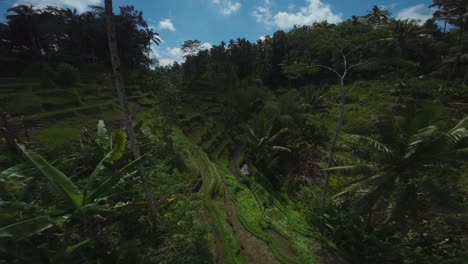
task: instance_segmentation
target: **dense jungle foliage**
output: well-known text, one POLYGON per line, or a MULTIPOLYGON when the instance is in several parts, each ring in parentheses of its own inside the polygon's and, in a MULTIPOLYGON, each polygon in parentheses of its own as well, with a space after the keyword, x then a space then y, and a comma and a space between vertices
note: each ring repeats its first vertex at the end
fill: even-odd
POLYGON ((96 6, 84 13, 53 7, 40 9, 22 5, 9 9, 4 24, 0 24, 0 263, 468 263, 468 41, 468 4, 462 0, 434 0, 435 14, 426 22, 395 20, 388 11, 376 6, 366 13, 337 24, 324 22, 277 32, 254 43, 244 38, 224 42, 205 50, 199 40, 187 40, 181 48, 185 55, 185 62, 161 67, 150 51, 160 40, 143 18, 143 13, 130 6, 119 7, 119 14, 109 15, 105 8, 96 6), (127 99, 115 92, 115 59, 109 46, 110 25, 114 27, 127 99), (128 116, 133 122, 129 128, 125 120, 128 116))

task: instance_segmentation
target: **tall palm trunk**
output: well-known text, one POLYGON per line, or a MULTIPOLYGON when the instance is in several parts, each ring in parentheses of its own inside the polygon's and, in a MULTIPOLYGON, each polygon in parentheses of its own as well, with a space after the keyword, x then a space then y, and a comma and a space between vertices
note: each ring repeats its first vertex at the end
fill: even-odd
MULTIPOLYGON (((137 141, 135 132, 133 128, 130 112, 128 108, 128 103, 124 88, 124 84, 121 71, 121 67, 115 31, 115 26, 113 22, 113 13, 112 0, 105 0, 105 6, 107 30, 109 48, 114 76, 114 83, 119 99, 122 112, 123 112, 125 125, 128 136, 133 154, 136 160, 141 157, 141 152, 137 141)), ((140 163, 139 168, 140 178, 142 182, 153 224, 153 226, 156 226, 156 211, 151 190, 146 179, 144 167, 142 163, 140 163)))

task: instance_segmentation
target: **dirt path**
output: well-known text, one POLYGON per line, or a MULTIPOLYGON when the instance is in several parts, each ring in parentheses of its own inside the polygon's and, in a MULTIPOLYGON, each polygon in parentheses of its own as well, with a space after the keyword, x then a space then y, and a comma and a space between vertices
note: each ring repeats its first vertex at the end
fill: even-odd
MULTIPOLYGON (((264 264, 279 264, 281 263, 274 255, 267 242, 256 236, 247 230, 241 222, 237 211, 235 201, 229 190, 229 188, 224 182, 224 177, 221 177, 221 187, 224 191, 219 198, 223 200, 222 210, 225 214, 225 220, 232 230, 232 232, 240 248, 237 253, 237 257, 233 256, 227 256, 225 245, 226 241, 219 231, 214 233, 215 239, 214 243, 213 262, 218 264, 229 262, 228 259, 238 258, 247 261, 247 263, 264 264)), ((201 183, 198 190, 201 193, 210 201, 214 197, 208 197, 208 189, 214 175, 212 174, 222 174, 223 169, 220 164, 214 165, 214 171, 211 172, 208 164, 212 161, 204 161, 197 149, 191 153, 198 160, 197 164, 206 164, 198 167, 201 178, 201 183)), ((274 235, 276 240, 284 253, 292 259, 297 259, 289 246, 289 241, 273 230, 264 230, 267 232, 274 235)), ((237 165, 242 156, 242 152, 235 150, 231 158, 228 167, 228 171, 239 180, 242 177, 238 174, 237 165)), ((211 202, 206 202, 207 209, 210 210, 211 202)), ((208 211, 207 221, 210 221, 212 217, 208 211)))
POLYGON ((279 264, 278 260, 274 256, 271 251, 267 243, 255 236, 245 229, 245 228, 241 223, 237 215, 235 205, 230 194, 227 186, 225 184, 224 188, 226 209, 229 223, 232 227, 236 238, 241 245, 241 250, 240 254, 250 262, 248 263, 265 264, 279 264))

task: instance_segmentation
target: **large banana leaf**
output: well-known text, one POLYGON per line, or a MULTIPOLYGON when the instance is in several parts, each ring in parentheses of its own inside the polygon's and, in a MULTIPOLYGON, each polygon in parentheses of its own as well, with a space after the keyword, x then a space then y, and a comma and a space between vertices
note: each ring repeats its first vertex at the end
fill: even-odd
POLYGON ((70 246, 67 247, 65 251, 66 256, 67 255, 71 255, 76 253, 84 249, 89 246, 89 245, 91 241, 88 239, 86 239, 74 245, 70 246))
POLYGON ((126 173, 132 172, 145 156, 143 156, 138 159, 133 161, 128 164, 123 168, 107 179, 88 196, 87 195, 86 200, 87 202, 91 202, 100 197, 108 192, 110 192, 115 185, 119 182, 122 176, 126 173))
POLYGON ((17 144, 18 146, 25 155, 42 173, 47 179, 59 186, 65 195, 66 198, 77 208, 81 208, 83 204, 84 200, 84 196, 80 191, 67 176, 48 162, 41 156, 33 152, 26 149, 24 145, 17 144))
POLYGON ((88 182, 86 187, 86 191, 90 190, 90 188, 92 185, 97 176, 104 168, 104 167, 103 163, 112 156, 112 152, 111 152, 107 154, 106 154, 102 160, 97 164, 95 168, 91 174, 88 178, 88 182))
POLYGON ((50 228, 54 226, 53 220, 52 222, 49 217, 42 216, 37 217, 20 222, 1 228, 0 229, 0 238, 5 237, 10 237, 16 240, 20 240, 41 232, 50 228))

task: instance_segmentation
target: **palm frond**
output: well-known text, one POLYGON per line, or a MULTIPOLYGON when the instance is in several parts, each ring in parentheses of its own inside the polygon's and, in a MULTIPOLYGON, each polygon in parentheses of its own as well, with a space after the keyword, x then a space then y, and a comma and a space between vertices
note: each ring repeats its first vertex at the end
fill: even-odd
POLYGON ((378 172, 378 168, 374 165, 368 164, 359 164, 361 165, 356 165, 344 166, 334 167, 326 169, 323 171, 335 173, 342 175, 374 175, 378 172))
POLYGON ((392 153, 392 150, 384 144, 376 140, 369 137, 353 134, 346 134, 342 137, 347 141, 358 146, 366 148, 371 147, 371 148, 380 152, 388 153, 392 153))
POLYGON ((466 117, 463 119, 448 132, 451 133, 451 132, 461 128, 468 128, 468 117, 466 117))
POLYGON ((439 131, 439 129, 435 126, 428 126, 417 131, 417 133, 412 136, 408 145, 406 153, 404 157, 408 158, 412 156, 416 153, 418 148, 424 143, 434 138, 439 131))
POLYGON ((366 185, 379 180, 379 179, 388 175, 389 174, 379 174, 368 177, 366 177, 357 181, 344 189, 339 193, 334 196, 336 197, 341 196, 345 194, 349 193, 358 189, 360 189, 366 187, 366 185))
POLYGON ((424 140, 425 139, 433 136, 439 131, 438 127, 434 126, 428 126, 417 131, 417 133, 412 136, 412 141, 424 140))
POLYGON ((460 143, 460 141, 464 139, 464 138, 468 138, 468 129, 462 127, 454 130, 453 129, 450 131, 445 135, 445 139, 448 144, 450 147, 454 147, 460 143))
POLYGON ((375 188, 371 190, 366 194, 359 199, 354 207, 361 213, 368 212, 376 207, 377 201, 385 199, 392 194, 396 187, 396 177, 391 174, 385 174, 377 180, 375 188))
POLYGON ((275 141, 277 139, 284 134, 288 132, 289 129, 287 128, 283 128, 274 135, 271 137, 270 137, 268 141, 271 143, 275 141))
POLYGON ((272 146, 272 149, 276 151, 286 152, 290 153, 292 152, 289 148, 280 146, 272 146))
POLYGON ((259 140, 253 129, 249 126, 247 126, 248 131, 250 136, 254 138, 255 140, 259 140))

